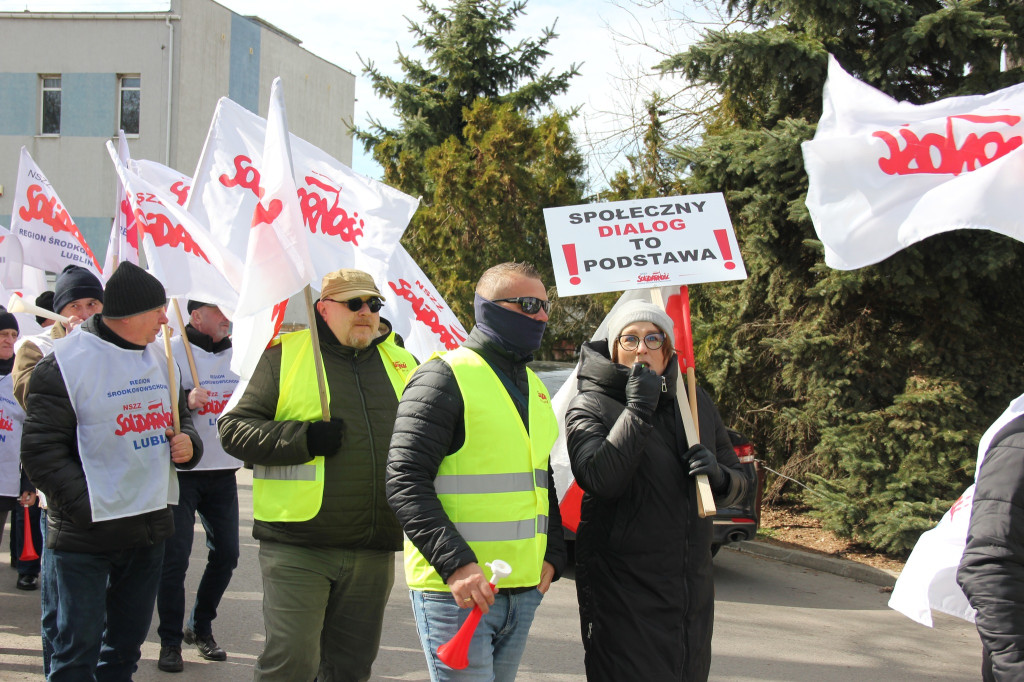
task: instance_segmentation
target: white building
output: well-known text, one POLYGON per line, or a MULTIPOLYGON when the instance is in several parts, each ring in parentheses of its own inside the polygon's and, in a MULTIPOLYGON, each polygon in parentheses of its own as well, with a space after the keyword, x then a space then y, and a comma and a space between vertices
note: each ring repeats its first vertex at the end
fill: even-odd
POLYGON ((104 145, 122 128, 126 131, 133 158, 156 160, 192 176, 218 99, 224 95, 265 117, 272 79, 280 75, 284 84, 290 130, 351 166, 352 142, 347 123, 353 121, 355 75, 301 48, 300 41, 258 18, 239 15, 211 0, 171 0, 169 12, 136 13, 0 12, 0 223, 9 227, 20 148, 25 146, 56 190, 97 257, 102 261, 114 212, 116 175, 104 145))

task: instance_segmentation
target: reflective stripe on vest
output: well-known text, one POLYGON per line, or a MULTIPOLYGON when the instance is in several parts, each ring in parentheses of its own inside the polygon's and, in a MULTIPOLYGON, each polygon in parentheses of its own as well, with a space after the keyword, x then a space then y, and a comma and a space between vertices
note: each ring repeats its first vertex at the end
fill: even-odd
MULTIPOLYGON (((434 482, 438 498, 455 527, 473 550, 480 566, 496 559, 507 561, 512 566, 512 575, 501 583, 507 587, 525 587, 538 585, 547 542, 548 518, 548 456, 559 430, 546 389, 533 372, 527 369, 529 381, 528 433, 515 405, 501 381, 485 361, 472 350, 461 348, 438 356, 452 368, 462 396, 465 416, 465 441, 461 449, 443 458, 434 482)), ((405 541, 405 565, 407 584, 413 589, 444 591, 450 590, 436 571, 410 541, 405 541)))
MULTIPOLYGON (((255 520, 278 522, 298 522, 312 520, 320 510, 323 501, 325 457, 318 456, 308 463, 282 466, 255 465, 253 471, 253 507, 255 520)), ((322 417, 310 331, 303 330, 282 336, 279 341, 282 351, 278 401, 275 416, 275 421, 320 421, 322 417)), ((408 377, 416 366, 416 361, 409 352, 397 345, 392 334, 376 346, 387 374, 399 398, 408 377)), ((326 384, 328 404, 330 399, 330 380, 326 384)))

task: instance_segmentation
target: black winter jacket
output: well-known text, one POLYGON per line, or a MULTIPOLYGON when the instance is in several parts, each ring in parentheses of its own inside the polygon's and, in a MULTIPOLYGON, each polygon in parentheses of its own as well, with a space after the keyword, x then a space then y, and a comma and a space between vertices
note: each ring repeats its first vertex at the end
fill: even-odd
POLYGON ((992 680, 1024 680, 1024 415, 1010 422, 995 436, 982 464, 975 488, 966 548, 959 566, 957 579, 973 607, 977 609, 976 625, 991 662, 992 680))
MULTIPOLYGON (((154 545, 173 534, 173 519, 169 508, 129 517, 93 523, 87 484, 78 449, 77 434, 77 418, 55 355, 51 353, 35 366, 28 383, 27 405, 22 442, 22 463, 33 484, 46 495, 48 507, 47 548, 78 552, 97 553, 154 545)), ((199 463, 203 450, 202 442, 193 426, 185 392, 179 390, 179 410, 181 431, 189 436, 193 445, 193 457, 188 463, 176 465, 179 470, 191 469, 199 463)), ((81 326, 81 333, 91 333, 116 346, 140 351, 145 348, 121 339, 102 323, 102 315, 96 314, 81 326)))
MULTIPOLYGON (((576 542, 577 586, 588 680, 706 681, 710 666, 714 602, 711 555, 712 520, 698 518, 695 483, 679 458, 688 448, 675 397, 676 358, 665 369, 666 388, 650 421, 625 408, 628 368, 609 360, 606 340, 583 345, 579 374, 579 393, 570 403, 566 417, 566 437, 572 471, 584 494, 576 542)), ((715 454, 728 480, 724 490, 715 492, 716 504, 727 507, 743 496, 749 486, 715 405, 703 390, 698 391, 700 442, 715 454)))
MULTIPOLYGON (((330 397, 329 407, 332 420, 342 420, 344 431, 335 453, 325 459, 323 500, 317 515, 305 522, 253 522, 253 538, 303 546, 353 548, 396 551, 402 548, 402 536, 400 527, 384 496, 384 472, 398 400, 377 348, 391 332, 390 323, 381 319, 381 333, 367 349, 358 350, 341 344, 317 314, 320 345, 330 397)), ((266 349, 237 405, 218 419, 218 430, 224 450, 247 463, 274 466, 306 463, 313 459, 306 440, 310 422, 275 419, 280 391, 281 345, 266 349)))
MULTIPOLYGON (((425 363, 414 373, 406 387, 399 405, 388 458, 387 489, 388 501, 398 517, 406 534, 445 581, 460 567, 477 561, 476 555, 452 523, 437 497, 433 483, 443 458, 461 449, 465 439, 464 404, 457 381, 449 365, 438 358, 425 363)), ((519 357, 507 351, 474 326, 464 346, 478 353, 489 363, 503 372, 525 396, 529 394, 526 362, 533 356, 519 357)), ((545 560, 554 567, 556 580, 561 574, 566 564, 566 552, 553 476, 549 464, 549 522, 545 560)), ((528 421, 525 409, 514 400, 526 425, 528 421)))

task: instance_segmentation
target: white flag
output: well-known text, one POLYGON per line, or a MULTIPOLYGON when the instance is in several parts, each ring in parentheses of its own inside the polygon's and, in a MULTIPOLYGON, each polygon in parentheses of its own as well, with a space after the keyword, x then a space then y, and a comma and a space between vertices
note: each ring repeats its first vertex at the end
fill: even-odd
MULTIPOLYGON (((120 180, 116 184, 116 194, 115 213, 104 263, 103 271, 107 278, 113 273, 114 258, 116 254, 118 263, 127 261, 139 265, 137 233, 135 228, 133 212, 125 194, 125 190, 120 180)), ((118 131, 118 156, 122 164, 128 167, 131 161, 129 149, 123 130, 118 131)))
POLYGON ((393 330, 403 338, 406 349, 423 362, 434 352, 457 349, 468 336, 464 327, 436 289, 406 250, 399 243, 388 264, 386 276, 382 278, 371 272, 386 300, 386 306, 380 314, 391 322, 393 330))
POLYGON ((237 288, 241 282, 242 263, 212 238, 204 227, 159 188, 124 167, 109 141, 107 147, 120 180, 124 185, 138 231, 141 237, 150 268, 166 289, 168 296, 183 296, 218 305, 230 310, 237 304, 237 288))
POLYGON ((1024 176, 1024 83, 986 95, 954 97, 923 105, 897 101, 846 73, 834 58, 830 57, 822 114, 814 139, 801 145, 809 181, 807 203, 816 231, 825 247, 825 261, 830 267, 849 270, 876 263, 927 237, 956 229, 987 229, 1024 241, 1024 213, 1021 196, 1021 180, 1024 176))
POLYGON ((60 273, 66 265, 73 264, 89 269, 97 276, 101 276, 101 269, 94 254, 53 188, 31 157, 25 147, 22 147, 13 208, 11 230, 19 239, 23 253, 24 263, 45 270, 60 273))
MULTIPOLYGON (((310 241, 310 254, 314 270, 314 286, 327 273, 342 268, 358 268, 371 273, 389 260, 418 204, 417 200, 377 181, 361 176, 322 150, 294 135, 290 135, 294 179, 305 231, 310 241)), ((195 175, 187 209, 208 226, 215 237, 240 257, 245 257, 254 210, 265 182, 262 178, 266 121, 225 97, 218 104, 195 175)))
MULTIPOLYGON (((936 610, 974 623, 976 611, 971 606, 956 581, 956 573, 966 545, 975 487, 973 483, 950 508, 935 527, 921 535, 895 585, 888 605, 911 619, 929 627, 933 626, 931 610, 936 610)), ((986 454, 998 432, 1010 422, 1024 413, 1024 394, 1013 401, 999 418, 989 427, 980 440, 976 468, 976 481, 986 454)))
POLYGON ((262 183, 259 199, 253 210, 238 304, 234 311, 238 319, 268 308, 302 290, 314 277, 310 256, 310 247, 304 231, 293 175, 283 89, 279 77, 272 84, 264 147, 262 183))

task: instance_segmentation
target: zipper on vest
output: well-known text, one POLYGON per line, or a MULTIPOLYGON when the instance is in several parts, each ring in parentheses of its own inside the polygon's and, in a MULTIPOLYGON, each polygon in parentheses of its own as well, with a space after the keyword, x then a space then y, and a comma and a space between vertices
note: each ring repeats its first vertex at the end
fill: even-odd
POLYGON ((358 360, 359 350, 354 350, 352 359, 353 371, 356 383, 356 389, 359 396, 369 441, 371 462, 371 516, 370 535, 372 538, 376 527, 376 514, 377 506, 376 493, 377 489, 376 482, 376 473, 377 471, 375 446, 372 427, 366 405, 365 396, 362 391, 358 365, 358 360))

